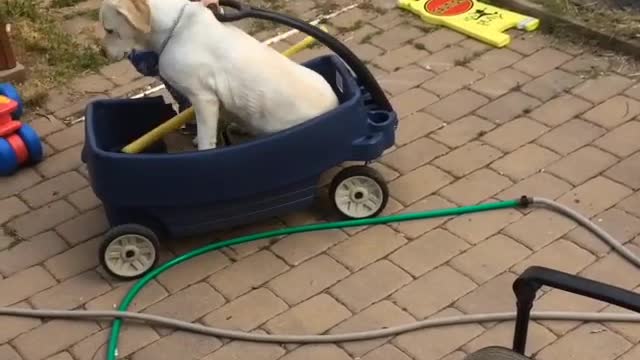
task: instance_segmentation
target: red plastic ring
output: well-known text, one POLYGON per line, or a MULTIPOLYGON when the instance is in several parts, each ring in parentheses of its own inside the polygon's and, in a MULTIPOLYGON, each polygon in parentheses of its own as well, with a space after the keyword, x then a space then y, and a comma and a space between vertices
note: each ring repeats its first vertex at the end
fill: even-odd
POLYGON ((6 139, 15 152, 18 162, 18 164, 22 164, 28 161, 29 155, 28 149, 22 139, 16 134, 10 136, 6 139))

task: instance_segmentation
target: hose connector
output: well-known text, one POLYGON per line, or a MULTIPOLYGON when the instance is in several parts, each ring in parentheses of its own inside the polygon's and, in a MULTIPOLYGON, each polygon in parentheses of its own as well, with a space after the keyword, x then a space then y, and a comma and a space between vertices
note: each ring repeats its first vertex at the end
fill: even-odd
POLYGON ((520 206, 524 208, 528 208, 533 202, 532 198, 530 198, 525 195, 522 195, 519 201, 520 206))

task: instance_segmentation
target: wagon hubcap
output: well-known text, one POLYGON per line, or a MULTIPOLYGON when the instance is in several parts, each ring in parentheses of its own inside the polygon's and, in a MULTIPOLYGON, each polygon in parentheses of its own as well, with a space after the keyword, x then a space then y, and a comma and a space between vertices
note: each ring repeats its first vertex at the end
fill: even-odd
POLYGON ((369 217, 381 208, 383 201, 383 192, 379 184, 374 180, 365 176, 354 176, 344 180, 336 187, 335 198, 336 204, 339 210, 350 217, 359 218, 369 217))
POLYGON ((119 275, 128 277, 135 276, 145 272, 152 267, 156 256, 156 251, 151 241, 143 236, 135 234, 129 234, 120 236, 113 240, 108 246, 105 255, 106 263, 110 270, 119 275))
POLYGON ((137 249, 127 249, 129 250, 125 250, 124 253, 123 257, 129 260, 133 259, 137 254, 138 253, 137 249))

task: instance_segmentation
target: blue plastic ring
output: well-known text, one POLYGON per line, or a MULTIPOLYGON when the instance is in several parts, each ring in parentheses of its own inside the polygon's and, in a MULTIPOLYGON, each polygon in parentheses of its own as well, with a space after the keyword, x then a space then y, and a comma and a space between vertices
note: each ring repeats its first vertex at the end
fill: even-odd
POLYGON ((21 127, 18 131, 18 134, 22 140, 25 144, 29 153, 29 162, 33 164, 40 162, 43 158, 43 147, 40 138, 34 129, 29 125, 23 123, 21 127))
POLYGON ((7 140, 3 138, 0 138, 0 175, 5 176, 13 174, 18 167, 18 160, 16 154, 11 146, 7 140))

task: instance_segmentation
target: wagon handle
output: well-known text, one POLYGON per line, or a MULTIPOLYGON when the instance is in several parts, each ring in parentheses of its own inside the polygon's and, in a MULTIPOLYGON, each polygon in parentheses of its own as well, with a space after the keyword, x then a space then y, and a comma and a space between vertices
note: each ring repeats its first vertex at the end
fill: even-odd
POLYGON ((216 18, 222 22, 236 21, 246 18, 253 18, 270 21, 293 28, 307 34, 326 46, 340 57, 351 69, 364 87, 371 94, 372 100, 386 111, 393 112, 393 108, 381 87, 373 75, 366 66, 351 50, 330 34, 315 26, 293 17, 269 10, 255 8, 235 0, 220 0, 220 6, 230 7, 236 11, 222 13, 214 11, 216 18))
POLYGON ((220 0, 219 5, 231 8, 236 11, 230 12, 224 12, 224 13, 216 11, 216 7, 211 7, 217 19, 222 22, 227 22, 236 21, 240 20, 249 16, 251 9, 248 5, 239 1, 235 0, 220 0))
POLYGON ((513 345, 513 351, 524 355, 526 345, 528 326, 530 315, 537 292, 542 286, 546 286, 601 301, 640 313, 640 294, 624 289, 589 279, 544 267, 534 266, 525 270, 515 281, 513 285, 513 290, 517 299, 517 313, 513 345))

